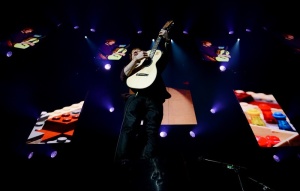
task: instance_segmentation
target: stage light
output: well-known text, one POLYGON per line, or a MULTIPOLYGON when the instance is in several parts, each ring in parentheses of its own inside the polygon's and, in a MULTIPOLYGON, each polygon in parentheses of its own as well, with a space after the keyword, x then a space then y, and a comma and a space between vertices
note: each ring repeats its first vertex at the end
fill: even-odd
POLYGON ((5 55, 7 57, 11 57, 13 53, 12 52, 9 47, 8 47, 6 42, 0 42, 0 53, 1 55, 5 55))
POLYGON ((91 28, 90 30, 91 32, 95 32, 97 31, 93 28, 91 28))
POLYGON ((110 107, 109 111, 112 112, 114 111, 114 107, 110 107))
POLYGON ((183 34, 187 34, 189 33, 185 30, 184 29, 183 34))
POLYGON ((7 57, 11 57, 13 53, 11 52, 13 51, 7 51, 6 54, 7 57))
POLYGON ((277 155, 273 155, 273 159, 277 162, 280 162, 281 160, 279 156, 277 155))
POLYGON ((167 135, 167 133, 163 131, 161 132, 160 133, 161 138, 162 137, 166 137, 167 135))
POLYGON ((280 150, 273 155, 273 159, 277 162, 287 162, 295 159, 296 158, 295 154, 296 156, 295 150, 294 152, 293 147, 283 147, 282 150, 280 150))
POLYGON ((138 34, 141 34, 142 32, 142 30, 137 31, 138 34))
POLYGON ((221 72, 222 70, 222 72, 226 70, 226 67, 223 65, 222 64, 219 68, 221 72))
POLYGON ((33 157, 34 152, 32 151, 28 154, 27 158, 30 159, 33 157))
POLYGON ((246 32, 251 32, 251 29, 247 28, 246 27, 246 32))
POLYGON ((230 32, 229 30, 229 33, 230 35, 235 33, 234 32, 232 29, 230 32))
POLYGON ((50 155, 51 158, 55 158, 57 155, 57 151, 52 151, 50 155))
POLYGON ((196 136, 194 132, 192 131, 189 132, 190 136, 194 138, 196 136))
POLYGON ((110 70, 111 68, 111 64, 105 64, 104 68, 107 70, 110 70))
POLYGON ((213 108, 209 110, 211 111, 210 112, 214 114, 215 112, 216 114, 216 110, 213 108))
POLYGON ((76 26, 73 27, 75 30, 79 28, 80 27, 76 25, 76 26))

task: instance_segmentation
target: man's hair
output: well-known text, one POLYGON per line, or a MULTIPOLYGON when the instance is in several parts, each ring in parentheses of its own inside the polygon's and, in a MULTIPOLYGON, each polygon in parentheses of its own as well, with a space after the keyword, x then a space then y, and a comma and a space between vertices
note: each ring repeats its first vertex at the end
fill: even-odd
POLYGON ((111 42, 116 42, 116 40, 114 39, 106 39, 106 43, 111 42))
POLYGON ((204 40, 203 39, 202 44, 205 44, 209 42, 210 43, 212 42, 208 40, 204 40))
POLYGON ((141 48, 137 47, 133 48, 132 48, 129 55, 129 59, 132 60, 132 51, 137 50, 143 50, 141 48))
POLYGON ((30 27, 26 27, 21 30, 24 32, 30 32, 28 31, 33 32, 34 30, 34 29, 30 27))

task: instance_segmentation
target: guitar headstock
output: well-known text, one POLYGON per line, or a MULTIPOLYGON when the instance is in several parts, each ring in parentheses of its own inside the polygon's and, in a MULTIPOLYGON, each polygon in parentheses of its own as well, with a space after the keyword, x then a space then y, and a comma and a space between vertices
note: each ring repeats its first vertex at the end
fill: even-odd
POLYGON ((174 25, 174 21, 172 20, 168 21, 167 21, 163 27, 162 29, 167 30, 168 30, 174 25))

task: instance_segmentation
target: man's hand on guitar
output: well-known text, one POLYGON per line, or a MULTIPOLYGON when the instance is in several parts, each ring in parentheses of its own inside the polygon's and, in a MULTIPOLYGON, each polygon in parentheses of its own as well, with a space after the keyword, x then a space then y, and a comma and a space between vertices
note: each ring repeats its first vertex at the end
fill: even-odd
POLYGON ((149 56, 147 52, 148 51, 139 51, 137 50, 133 52, 133 58, 136 62, 140 62, 142 59, 150 57, 149 56))
POLYGON ((232 57, 228 54, 219 54, 218 57, 226 58, 230 58, 232 57))
POLYGON ((109 59, 104 55, 100 53, 99 52, 99 57, 104 60, 105 60, 109 59))
POLYGON ((36 44, 29 41, 25 41, 21 43, 23 44, 27 44, 31 46, 34 46, 36 44))
POLYGON ((116 52, 112 54, 123 56, 127 55, 126 54, 122 52, 116 52))

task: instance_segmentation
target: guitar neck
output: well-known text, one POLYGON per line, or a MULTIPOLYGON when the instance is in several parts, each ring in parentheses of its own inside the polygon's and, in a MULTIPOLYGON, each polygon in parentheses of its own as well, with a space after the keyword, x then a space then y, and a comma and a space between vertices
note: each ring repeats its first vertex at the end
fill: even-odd
POLYGON ((149 58, 152 59, 157 49, 162 37, 160 36, 158 36, 155 42, 155 43, 152 48, 149 55, 149 58))
MULTIPOLYGON (((152 48, 149 54, 149 59, 151 59, 151 61, 154 56, 160 42, 162 38, 159 34, 155 42, 155 43, 152 48)), ((173 20, 169 20, 171 21, 166 22, 162 29, 169 30, 174 23, 173 20)))

